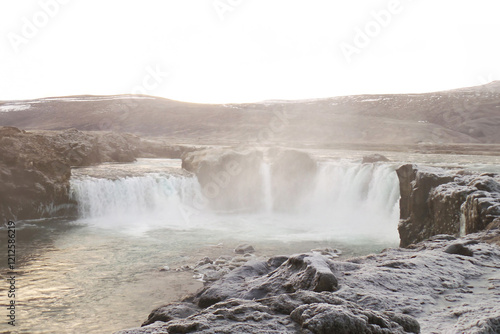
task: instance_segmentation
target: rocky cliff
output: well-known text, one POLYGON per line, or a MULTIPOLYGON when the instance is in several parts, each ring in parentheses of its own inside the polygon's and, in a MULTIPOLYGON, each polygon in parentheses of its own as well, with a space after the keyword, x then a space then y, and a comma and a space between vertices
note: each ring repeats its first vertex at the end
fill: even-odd
POLYGON ((32 219, 65 215, 73 213, 73 204, 68 195, 69 191, 69 181, 71 174, 71 166, 83 166, 106 162, 129 162, 134 161, 138 154, 137 146, 140 138, 131 135, 110 133, 87 133, 72 129, 60 132, 28 132, 12 127, 0 127, 0 220, 32 219))
POLYGON ((409 164, 400 167, 397 171, 400 182, 400 219, 399 230, 401 242, 400 246, 405 247, 439 234, 464 235, 480 231, 500 221, 500 176, 493 174, 485 174, 436 168, 424 167, 409 164))

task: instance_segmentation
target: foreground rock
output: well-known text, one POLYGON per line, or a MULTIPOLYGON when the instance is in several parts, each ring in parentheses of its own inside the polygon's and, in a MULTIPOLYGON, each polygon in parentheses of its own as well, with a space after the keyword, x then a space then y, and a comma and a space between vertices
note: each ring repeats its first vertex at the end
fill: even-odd
POLYGON ((456 236, 477 232, 483 230, 491 224, 500 219, 500 176, 488 173, 482 174, 469 172, 445 170, 438 168, 422 167, 414 165, 403 165, 397 171, 400 182, 400 221, 399 230, 402 248, 414 243, 421 241, 438 234, 450 234, 456 236))
POLYGON ((32 219, 70 214, 74 208, 74 204, 69 197, 69 180, 71 176, 71 166, 83 166, 106 162, 129 162, 134 161, 138 154, 137 145, 139 138, 131 135, 110 133, 86 133, 73 129, 60 132, 27 132, 11 127, 0 127, 0 219, 5 220, 32 219))
POLYGON ((208 284, 194 296, 186 299, 181 303, 175 303, 156 309, 142 327, 118 332, 122 334, 155 333, 414 333, 424 332, 471 333, 499 333, 500 327, 500 289, 500 247, 484 241, 500 237, 500 229, 494 229, 487 232, 472 234, 460 239, 445 234, 418 244, 412 249, 389 249, 380 254, 345 260, 334 260, 317 253, 300 254, 289 257, 281 256, 272 258, 267 261, 251 261, 229 273, 217 281, 208 284))

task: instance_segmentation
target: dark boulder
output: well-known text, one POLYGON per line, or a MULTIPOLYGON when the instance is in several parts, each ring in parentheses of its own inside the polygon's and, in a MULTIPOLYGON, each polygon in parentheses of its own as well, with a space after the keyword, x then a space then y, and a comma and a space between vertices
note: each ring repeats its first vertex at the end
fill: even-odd
POLYGON ((473 252, 467 247, 463 244, 459 243, 454 243, 447 247, 444 251, 445 252, 449 254, 453 254, 467 256, 473 256, 473 252))
POLYGON ((238 246, 237 246, 234 251, 237 254, 246 254, 255 252, 255 251, 254 247, 248 244, 243 244, 238 246))
POLYGON ((166 322, 177 319, 183 319, 188 317, 200 311, 200 309, 195 305, 191 303, 183 302, 173 303, 168 305, 162 306, 152 311, 148 317, 148 319, 141 326, 146 326, 153 323, 157 321, 166 322))

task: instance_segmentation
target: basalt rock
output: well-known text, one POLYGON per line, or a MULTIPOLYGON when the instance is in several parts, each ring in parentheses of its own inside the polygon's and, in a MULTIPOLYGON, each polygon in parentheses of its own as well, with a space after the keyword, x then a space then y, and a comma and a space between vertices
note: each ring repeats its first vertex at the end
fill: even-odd
POLYGON ((218 211, 252 211, 262 207, 262 188, 260 172, 262 161, 262 152, 254 150, 247 150, 239 151, 224 149, 207 149, 188 153, 183 155, 182 160, 182 167, 186 170, 195 174, 202 188, 203 195, 208 199, 208 204, 214 209, 218 211))
POLYGON ((273 208, 276 210, 289 212, 291 210, 310 193, 313 182, 317 172, 317 163, 312 159, 310 155, 304 152, 293 150, 271 150, 268 154, 269 161, 271 165, 271 189, 273 201, 273 208))
POLYGON ((125 334, 148 333, 152 334, 161 333, 176 334, 185 333, 222 334, 245 333, 300 333, 300 326, 287 316, 273 312, 270 308, 256 301, 252 301, 239 299, 230 299, 226 301, 218 303, 200 312, 185 319, 179 319, 166 322, 159 322, 140 328, 120 331, 115 334, 125 334))
POLYGON ((116 334, 153 333, 187 333, 191 332, 202 333, 295 333, 382 333, 419 333, 419 325, 413 318, 403 315, 399 315, 389 312, 380 312, 369 310, 363 310, 354 304, 343 301, 339 304, 321 303, 309 303, 296 307, 290 314, 278 312, 271 307, 264 305, 269 301, 252 301, 237 299, 231 299, 214 305, 201 312, 186 319, 179 319, 166 322, 158 322, 140 329, 120 331, 116 334))
POLYGON ((400 219, 399 230, 401 242, 400 246, 405 247, 439 234, 448 234, 457 236, 477 232, 483 230, 500 215, 500 176, 493 174, 481 174, 469 172, 446 170, 439 168, 421 167, 414 165, 403 165, 397 171, 400 182, 400 219))
POLYGON ((185 318, 177 317, 178 302, 165 309, 165 321, 157 321, 144 327, 117 332, 120 334, 173 333, 349 333, 497 333, 500 329, 500 311, 497 306, 500 302, 500 283, 497 272, 500 267, 500 247, 482 241, 488 233, 492 237, 500 237, 500 229, 473 234, 463 238, 441 235, 427 241, 416 244, 414 249, 388 249, 379 254, 344 260, 331 260, 319 254, 301 254, 288 257, 276 257, 264 262, 256 261, 234 270, 215 282, 209 283, 194 298, 184 301, 193 303, 195 313, 185 318), (322 277, 330 277, 335 276, 335 284, 329 279, 326 285, 319 284, 322 277), (472 257, 461 251, 465 248, 472 253, 472 257))
POLYGON ((252 261, 234 270, 220 280, 203 290, 196 296, 195 301, 200 307, 206 307, 229 298, 256 299, 263 298, 283 293, 289 293, 301 290, 309 290, 318 292, 325 291, 335 291, 338 287, 338 282, 332 269, 333 265, 330 259, 317 254, 301 254, 289 258, 283 257, 273 257, 266 262, 252 261))
POLYGON ((86 166, 106 162, 134 162, 139 152, 137 147, 140 141, 138 137, 128 134, 121 134, 109 132, 93 132, 95 133, 82 132, 75 129, 69 129, 51 136, 51 140, 56 151, 69 163, 73 166, 86 166))
POLYGON ((73 202, 69 197, 69 182, 71 175, 71 166, 82 166, 105 162, 127 162, 134 161, 138 153, 135 145, 139 139, 133 135, 108 133, 86 133, 73 129, 60 132, 28 132, 12 127, 0 127, 0 219, 5 220, 33 219, 74 214, 75 207, 73 202))
POLYGON ((255 252, 255 251, 254 247, 248 244, 244 244, 237 246, 234 250, 234 252, 237 254, 244 254, 251 253, 255 252))
POLYGON ((200 309, 195 305, 191 303, 184 302, 174 303, 168 305, 162 306, 152 311, 148 318, 141 326, 146 326, 153 323, 157 321, 166 322, 177 319, 183 319, 188 317, 200 311, 200 309))
POLYGON ((303 329, 307 329, 313 333, 336 333, 340 334, 361 333, 371 333, 375 334, 392 333, 420 333, 420 326, 415 320, 409 317, 403 320, 403 315, 394 316, 392 320, 391 317, 372 310, 363 310, 358 307, 347 307, 343 305, 334 305, 323 303, 318 303, 299 306, 290 315, 293 320, 300 324, 303 329), (398 320, 407 327, 407 331, 401 324, 393 320, 398 320))
POLYGON ((71 203, 68 199, 69 181, 71 174, 70 166, 66 160, 57 154, 50 139, 45 136, 26 133, 9 128, 0 132, 0 220, 11 220, 46 217, 50 214, 64 211, 66 204, 71 203))
POLYGON ((157 138, 142 138, 138 144, 138 148, 140 152, 140 156, 144 158, 160 158, 177 159, 181 159, 183 155, 197 150, 196 146, 186 145, 180 145, 176 144, 172 145, 170 141, 165 139, 157 138))
POLYGON ((369 155, 363 156, 362 161, 363 164, 370 163, 382 162, 386 162, 390 161, 388 158, 383 155, 379 154, 373 154, 369 155))
POLYGON ((272 194, 273 203, 270 203, 274 209, 288 211, 292 209, 311 191, 311 187, 317 171, 317 164, 307 153, 294 150, 276 149, 269 150, 265 153, 259 150, 253 149, 208 148, 200 150, 188 152, 182 155, 182 167, 186 170, 195 174, 199 181, 204 195, 213 209, 221 211, 254 211, 262 208, 266 205, 264 193, 266 185, 272 194), (269 173, 270 184, 267 185, 263 183, 266 165, 269 173))
POLYGON ((460 243, 454 243, 447 247, 444 251, 449 254, 454 254, 466 256, 473 256, 473 252, 466 246, 460 243))

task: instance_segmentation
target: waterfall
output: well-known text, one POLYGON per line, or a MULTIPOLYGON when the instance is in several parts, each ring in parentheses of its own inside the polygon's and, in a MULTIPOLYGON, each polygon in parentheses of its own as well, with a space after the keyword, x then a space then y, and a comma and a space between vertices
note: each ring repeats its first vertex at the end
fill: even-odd
POLYGON ((395 166, 388 164, 363 164, 342 162, 344 163, 320 163, 312 195, 306 201, 303 207, 313 219, 320 221, 320 227, 331 229, 341 234, 374 235, 383 238, 397 238, 397 225, 399 218, 399 181, 395 172, 395 166))
POLYGON ((116 228, 134 224, 156 228, 164 227, 186 229, 203 226, 208 229, 225 228, 236 233, 236 223, 246 227, 244 234, 259 230, 261 236, 281 234, 285 239, 295 233, 296 238, 305 237, 315 238, 328 236, 347 237, 355 236, 374 237, 379 239, 398 240, 397 227, 399 215, 399 184, 394 165, 388 164, 363 164, 341 161, 319 163, 315 177, 306 185, 307 191, 301 193, 293 208, 277 211, 273 208, 272 176, 270 164, 264 163, 260 166, 262 207, 258 212, 241 214, 228 212, 224 214, 211 211, 208 199, 204 197, 196 177, 162 174, 147 174, 140 176, 108 179, 80 176, 71 180, 71 194, 78 204, 81 220, 93 221, 98 225, 116 228))
POLYGON ((262 184, 263 194, 263 198, 264 208, 265 212, 269 213, 272 211, 273 207, 273 203, 271 185, 271 169, 269 164, 264 162, 261 165, 262 184))
POLYGON ((78 202, 79 215, 83 219, 99 219, 102 224, 113 225, 112 221, 122 226, 127 223, 133 224, 138 221, 144 221, 150 225, 184 228, 187 211, 196 206, 196 200, 202 196, 199 185, 196 179, 191 177, 175 176, 160 174, 148 174, 143 176, 129 177, 114 179, 108 179, 89 177, 82 177, 71 180, 71 197, 78 202))

